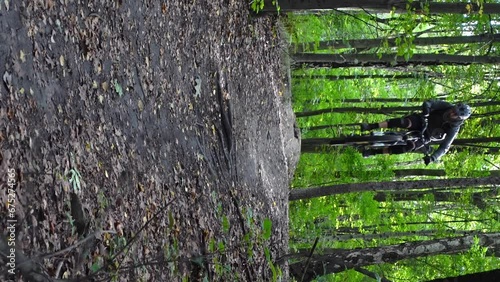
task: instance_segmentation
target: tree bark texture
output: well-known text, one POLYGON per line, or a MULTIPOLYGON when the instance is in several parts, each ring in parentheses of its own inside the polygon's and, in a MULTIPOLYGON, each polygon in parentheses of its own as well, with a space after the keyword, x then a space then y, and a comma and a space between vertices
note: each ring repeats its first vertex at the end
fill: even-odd
MULTIPOLYGON (((396 113, 400 113, 409 114, 410 112, 421 111, 422 107, 420 106, 393 106, 395 107, 387 106, 382 106, 379 108, 353 107, 328 108, 315 110, 311 111, 301 112, 295 112, 296 117, 305 117, 323 114, 328 113, 344 113, 348 112, 367 113, 378 113, 383 114, 396 113)), ((477 102, 467 103, 471 106, 474 107, 493 106, 500 105, 500 101, 487 101, 483 102, 477 102)))
MULTIPOLYGON (((355 1, 347 0, 337 0, 333 1, 329 0, 278 0, 280 12, 291 12, 303 10, 315 10, 334 9, 349 8, 369 10, 373 10, 381 12, 387 12, 394 11, 397 13, 404 13, 408 12, 408 8, 416 13, 435 14, 445 13, 448 14, 476 14, 481 11, 484 14, 496 14, 500 13, 500 4, 496 3, 485 3, 479 6, 476 2, 468 3, 445 3, 421 1, 389 0, 359 0, 355 1)), ((263 12, 277 13, 277 9, 272 0, 265 0, 263 12)))
POLYGON ((427 281, 428 282, 465 282, 478 281, 485 282, 492 281, 490 282, 497 281, 500 277, 500 269, 495 269, 497 270, 492 270, 483 272, 475 273, 464 275, 453 277, 449 277, 436 279, 427 281))
MULTIPOLYGON (((397 46, 395 38, 376 38, 374 39, 339 40, 334 40, 315 42, 310 42, 298 43, 294 50, 297 53, 326 49, 340 49, 344 48, 363 49, 377 48, 382 46, 385 42, 388 47, 395 47, 397 46)), ((411 43, 418 46, 441 45, 460 44, 492 42, 500 42, 500 34, 480 34, 482 35, 464 36, 453 36, 431 37, 416 37, 411 43)))
MULTIPOLYGON (((386 263, 393 263, 405 259, 430 256, 430 255, 447 254, 454 254, 468 250, 474 245, 474 238, 477 237, 481 246, 486 246, 490 248, 500 248, 500 233, 484 233, 486 234, 464 236, 460 237, 402 243, 402 244, 378 247, 351 250, 347 249, 328 249, 324 250, 323 254, 316 254, 312 256, 303 281, 311 281, 318 276, 328 274, 341 272, 348 269, 386 263)), ((290 274, 296 277, 301 277, 304 269, 304 261, 290 264, 290 274)), ((308 250, 300 251, 296 257, 306 258, 308 250)))
MULTIPOLYGON (((444 78, 444 74, 429 72, 417 72, 419 73, 397 74, 382 74, 378 75, 374 74, 361 75, 363 74, 355 75, 295 75, 291 78, 298 79, 323 79, 335 81, 340 80, 348 80, 371 79, 384 79, 388 80, 411 79, 419 79, 440 78, 444 78)), ((403 100, 401 99, 394 98, 394 100, 403 100)), ((416 100, 422 101, 417 98, 413 98, 416 100)))
MULTIPOLYGON (((328 153, 329 145, 333 138, 308 138, 301 141, 301 153, 328 153)), ((480 144, 496 142, 500 142, 500 137, 483 137, 481 138, 469 138, 455 139, 452 143, 453 146, 472 146, 475 144, 480 144)), ((440 144, 443 140, 439 141, 432 141, 429 145, 436 145, 440 144)), ((490 151, 494 153, 495 152, 494 148, 490 148, 488 152, 490 151)), ((450 149, 454 149, 453 147, 450 149)))
POLYGON ((401 56, 394 54, 383 54, 379 56, 378 54, 322 54, 298 53, 292 56, 293 63, 302 64, 308 68, 330 68, 353 67, 366 67, 370 66, 391 67, 401 67, 413 65, 423 65, 427 66, 446 65, 460 65, 483 64, 500 64, 500 57, 494 56, 480 56, 460 55, 438 54, 413 54, 409 60, 401 56))
POLYGON ((295 188, 290 191, 289 196, 289 201, 308 199, 312 198, 346 193, 372 191, 378 192, 383 191, 397 191, 395 192, 416 190, 430 188, 455 188, 476 187, 486 185, 495 185, 500 183, 500 177, 496 176, 488 176, 490 177, 472 178, 462 178, 442 179, 424 180, 402 181, 378 182, 356 183, 352 183, 306 188, 295 188))

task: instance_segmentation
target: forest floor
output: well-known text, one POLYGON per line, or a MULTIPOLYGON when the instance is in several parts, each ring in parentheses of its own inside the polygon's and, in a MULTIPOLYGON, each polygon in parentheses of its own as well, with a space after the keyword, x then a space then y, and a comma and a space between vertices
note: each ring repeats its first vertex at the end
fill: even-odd
MULTIPOLYGON (((246 1, 206 0, 189 1, 73 0, 24 1, 0 1, 0 177, 2 181, 0 215, 3 238, 0 242, 0 251, 5 254, 9 252, 5 238, 15 238, 17 276, 27 281, 89 277, 95 281, 113 277, 118 281, 269 281, 281 271, 286 281, 288 266, 272 264, 274 260, 288 252, 288 187, 300 150, 291 104, 285 43, 276 16, 250 17, 246 1)), ((8 275, 2 262, 2 275, 8 275)))

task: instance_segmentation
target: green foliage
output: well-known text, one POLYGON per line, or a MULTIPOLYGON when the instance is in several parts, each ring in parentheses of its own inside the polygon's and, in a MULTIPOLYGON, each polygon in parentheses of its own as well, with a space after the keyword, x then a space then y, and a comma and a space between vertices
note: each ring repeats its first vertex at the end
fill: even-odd
POLYGON ((250 4, 250 6, 253 11, 257 13, 261 11, 264 7, 264 0, 252 0, 250 4))
POLYGON ((379 209, 378 210, 379 204, 379 203, 373 199, 375 193, 371 192, 366 192, 359 195, 359 199, 355 205, 355 207, 359 209, 359 215, 363 218, 367 219, 367 222, 377 223, 378 222, 381 215, 381 213, 379 209))
POLYGON ((98 256, 100 257, 97 257, 95 262, 91 265, 90 269, 92 273, 94 273, 98 271, 102 268, 104 262, 102 257, 98 256))
MULTIPOLYGON (((257 13, 261 12, 264 8, 265 2, 264 0, 253 0, 250 2, 250 6, 251 10, 257 13)), ((273 0, 271 3, 276 9, 276 11, 279 15, 280 9, 280 7, 278 1, 273 0)))
POLYGON ((263 238, 264 240, 268 240, 270 239, 272 230, 271 231, 272 224, 271 220, 266 218, 263 222, 263 238))
POLYGON ((80 178, 81 180, 81 175, 79 171, 76 169, 72 169, 69 171, 70 177, 69 182, 72 184, 73 190, 75 193, 79 193, 81 190, 81 184, 80 178))
POLYGON ((222 225, 224 234, 225 233, 229 233, 230 225, 229 221, 227 217, 227 216, 224 215, 222 219, 222 225))
MULTIPOLYGON (((280 281, 283 276, 280 266, 275 265, 269 249, 271 244, 270 240, 272 235, 272 221, 268 218, 261 219, 256 218, 252 209, 248 207, 242 207, 241 213, 243 217, 243 221, 245 234, 242 237, 238 236, 234 237, 234 232, 231 232, 231 220, 223 213, 224 209, 222 206, 218 206, 216 213, 220 219, 220 224, 222 233, 221 236, 211 237, 208 241, 207 245, 208 255, 192 261, 204 266, 203 261, 207 259, 212 271, 216 274, 212 278, 219 281, 240 281, 239 273, 232 272, 232 260, 230 258, 234 251, 246 253, 246 262, 251 263, 262 258, 263 253, 265 256, 268 268, 267 270, 273 281, 280 281)), ((213 201, 217 199, 216 192, 212 196, 213 201)))
MULTIPOLYGON (((496 232, 500 231, 498 196, 483 196, 482 201, 478 201, 478 195, 487 195, 489 187, 471 187, 459 190, 452 187, 435 192, 431 187, 409 194, 387 193, 383 195, 373 192, 345 194, 290 202, 290 250, 309 248, 316 237, 320 237, 317 252, 325 248, 363 248, 397 244, 407 242, 461 236, 459 231, 476 232, 496 232)), ((497 65, 466 64, 425 66, 419 65, 397 68, 301 68, 297 65, 292 74, 293 107, 295 112, 304 112, 322 109, 375 108, 402 106, 419 106, 425 99, 438 98, 450 101, 465 101, 472 104, 498 100, 497 65)), ((352 11, 336 11, 311 14, 289 14, 285 22, 291 43, 291 52, 302 48, 307 52, 330 54, 390 54, 410 60, 417 54, 444 54, 474 56, 499 56, 498 43, 472 43, 437 45, 416 45, 416 39, 424 37, 463 36, 499 32, 497 15, 472 14, 467 16, 450 14, 430 15, 424 9, 424 13, 384 14, 357 13, 352 11), (348 47, 320 49, 320 42, 329 40, 348 43, 353 39, 382 39, 380 46, 358 49, 348 47)), ((357 149, 324 148, 316 154, 302 154, 291 185, 292 189, 349 183, 395 180, 396 169, 428 169, 445 170, 447 177, 483 177, 490 174, 490 170, 499 169, 500 157, 494 150, 500 146, 497 142, 462 147, 456 146, 449 152, 438 162, 425 167, 418 154, 385 155, 363 158, 357 149)), ((433 256, 368 267, 369 270, 393 281, 423 281, 445 276, 454 276, 497 267, 498 259, 486 256, 484 247, 477 245, 463 254, 433 256)), ((359 127, 349 125, 363 122, 376 122, 400 116, 407 113, 389 114, 383 111, 371 114, 334 110, 330 113, 297 119, 303 138, 332 137, 359 133, 359 127), (327 126, 319 130, 316 126, 327 126)), ((500 133, 498 122, 499 104, 474 107, 474 114, 463 126, 458 138, 499 137, 500 133)), ((348 270, 317 281, 367 281, 366 276, 352 270, 348 270)), ((436 176, 406 176, 410 180, 430 179, 436 176)))

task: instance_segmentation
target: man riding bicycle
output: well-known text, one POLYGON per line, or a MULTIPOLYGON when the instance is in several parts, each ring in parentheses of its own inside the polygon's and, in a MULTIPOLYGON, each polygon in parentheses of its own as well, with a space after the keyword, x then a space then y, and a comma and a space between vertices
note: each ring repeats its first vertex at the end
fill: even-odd
MULTIPOLYGON (((430 156, 426 155, 423 159, 426 165, 437 160, 447 152, 458 133, 462 124, 471 114, 471 107, 464 103, 457 103, 456 105, 440 100, 427 100, 422 105, 422 113, 414 113, 404 117, 391 119, 378 123, 369 124, 365 123, 361 124, 361 131, 367 131, 379 128, 401 128, 422 131, 425 125, 425 117, 427 117, 427 128, 424 133, 428 137, 443 141, 440 145, 430 156)), ((369 156, 377 154, 398 154, 417 151, 426 145, 422 139, 416 142, 409 142, 405 145, 394 146, 382 149, 370 149, 363 151, 363 156, 369 156)))

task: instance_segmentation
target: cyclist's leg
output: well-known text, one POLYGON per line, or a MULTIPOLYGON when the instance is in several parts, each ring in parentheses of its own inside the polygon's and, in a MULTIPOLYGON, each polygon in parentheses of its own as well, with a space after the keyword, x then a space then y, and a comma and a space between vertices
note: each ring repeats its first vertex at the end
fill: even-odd
POLYGON ((387 128, 387 121, 382 121, 384 122, 374 123, 369 123, 371 124, 366 123, 362 123, 361 126, 361 130, 364 131, 369 131, 374 129, 383 128, 387 128))
POLYGON ((415 113, 401 118, 390 119, 386 122, 388 123, 388 128, 401 128, 413 130, 417 130, 421 128, 422 128, 422 119, 420 115, 415 113))
POLYGON ((401 118, 395 118, 387 120, 387 128, 402 128, 406 129, 411 127, 412 126, 412 122, 410 118, 408 117, 403 117, 401 118))

